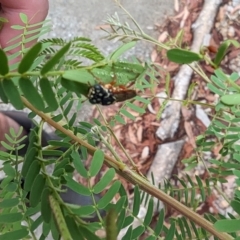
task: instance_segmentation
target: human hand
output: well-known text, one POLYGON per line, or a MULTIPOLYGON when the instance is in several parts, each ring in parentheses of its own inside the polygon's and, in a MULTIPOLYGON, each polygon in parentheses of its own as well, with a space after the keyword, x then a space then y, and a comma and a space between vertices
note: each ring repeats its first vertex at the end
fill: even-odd
MULTIPOLYGON (((0 48, 4 48, 15 43, 16 43, 20 40, 18 39, 14 42, 7 43, 16 36, 21 34, 21 30, 15 30, 10 27, 13 25, 24 25, 21 20, 19 16, 20 13, 23 13, 27 15, 31 25, 32 24, 37 23, 42 21, 46 18, 48 11, 48 0, 0 0, 0 17, 4 18, 8 20, 8 22, 4 23, 0 32, 0 48)), ((10 118, 0 113, 0 141, 3 140, 5 141, 5 133, 9 133, 9 128, 12 127, 17 132, 19 131, 20 125, 10 118)), ((7 52, 10 55, 21 50, 21 48, 19 47, 7 52)), ((10 62, 10 64, 20 61, 21 55, 10 62)), ((35 40, 28 43, 25 47, 29 47, 34 44, 38 40, 35 40)), ((1 144, 0 145, 0 150, 3 150, 1 144)), ((25 132, 22 133, 25 134, 25 132)))
MULTIPOLYGON (((18 42, 20 40, 19 39, 14 42, 8 43, 8 41, 21 33, 19 30, 10 29, 12 25, 24 25, 21 20, 19 16, 20 13, 23 13, 27 15, 29 20, 30 20, 29 24, 34 24, 42 21, 46 18, 48 11, 48 0, 0 0, 1 8, 0 17, 6 18, 9 21, 5 23, 0 31, 0 47, 3 48, 18 42)), ((8 52, 8 54, 12 54, 20 50, 20 48, 16 48, 8 52)), ((27 44, 26 47, 28 47, 32 45, 36 42, 36 40, 27 44)))

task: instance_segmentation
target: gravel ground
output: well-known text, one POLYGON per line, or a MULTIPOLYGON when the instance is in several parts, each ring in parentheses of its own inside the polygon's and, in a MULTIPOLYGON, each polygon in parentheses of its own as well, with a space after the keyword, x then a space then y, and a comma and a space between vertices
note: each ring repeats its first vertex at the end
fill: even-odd
MULTIPOLYGON (((99 26, 103 25, 108 16, 118 12, 119 18, 130 23, 130 22, 124 14, 122 10, 116 6, 114 0, 97 1, 95 0, 84 0, 80 1, 76 0, 70 0, 66 1, 62 0, 50 0, 50 9, 49 16, 52 20, 53 30, 49 35, 51 37, 61 37, 67 39, 77 36, 89 37, 93 42, 98 47, 105 53, 109 53, 115 49, 118 44, 101 39, 105 33, 101 30, 99 30, 99 26)), ((174 0, 167 1, 161 0, 150 0, 152 1, 136 0, 128 1, 121 1, 123 5, 133 16, 146 33, 150 34, 153 36, 157 36, 157 34, 154 30, 154 25, 162 22, 166 15, 173 12, 173 4, 174 0)), ((149 58, 151 51, 151 46, 141 43, 136 47, 132 53, 142 58, 149 58)))

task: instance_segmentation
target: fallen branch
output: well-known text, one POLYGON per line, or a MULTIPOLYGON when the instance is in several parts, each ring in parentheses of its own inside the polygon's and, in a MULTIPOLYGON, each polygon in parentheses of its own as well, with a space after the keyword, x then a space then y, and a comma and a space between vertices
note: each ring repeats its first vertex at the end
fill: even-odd
MULTIPOLYGON (((194 29, 193 38, 193 43, 190 50, 198 53, 202 45, 204 39, 207 34, 209 34, 214 24, 215 17, 217 13, 219 7, 222 1, 216 0, 210 1, 205 1, 203 8, 197 20, 192 27, 194 29)), ((181 102, 177 101, 170 101, 167 106, 162 115, 161 125, 156 132, 157 136, 163 140, 168 138, 172 138, 179 126, 181 105, 181 102)), ((173 93, 172 98, 182 100, 185 98, 192 76, 193 72, 192 68, 186 65, 182 65, 178 73, 175 77, 175 87, 173 93)))

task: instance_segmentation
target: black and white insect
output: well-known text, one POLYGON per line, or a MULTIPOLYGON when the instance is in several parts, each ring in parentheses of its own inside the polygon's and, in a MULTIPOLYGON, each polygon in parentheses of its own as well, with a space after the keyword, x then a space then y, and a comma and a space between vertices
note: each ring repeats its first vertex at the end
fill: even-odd
POLYGON ((110 83, 105 85, 97 84, 93 85, 95 86, 90 87, 88 94, 89 102, 93 104, 97 104, 106 105, 104 106, 110 105, 116 102, 121 102, 135 97, 137 94, 135 90, 127 88, 127 87, 121 85, 117 86, 115 86, 115 82, 114 81, 110 83))
POLYGON ((106 88, 103 86, 99 84, 95 84, 94 86, 90 87, 88 94, 89 102, 92 104, 98 104, 105 105, 105 106, 113 104, 115 101, 116 103, 116 99, 111 89, 106 88))

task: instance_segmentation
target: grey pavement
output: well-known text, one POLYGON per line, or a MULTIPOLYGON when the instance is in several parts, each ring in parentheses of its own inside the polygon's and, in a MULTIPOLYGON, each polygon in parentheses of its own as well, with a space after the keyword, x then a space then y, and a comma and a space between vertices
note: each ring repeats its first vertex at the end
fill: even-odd
MULTIPOLYGON (((51 37, 61 37, 67 39, 76 36, 83 36, 92 39, 94 44, 98 47, 105 53, 109 53, 116 48, 117 44, 102 38, 105 34, 102 30, 99 30, 99 26, 103 25, 108 16, 112 15, 117 11, 119 18, 129 23, 131 22, 126 15, 116 4, 114 0, 106 0, 102 1, 92 0, 50 0, 50 8, 49 17, 51 18, 53 26, 53 30, 50 34, 51 37)), ((167 15, 173 13, 174 0, 148 0, 150 1, 142 0, 134 0, 128 1, 121 1, 122 4, 135 19, 145 32, 155 37, 159 35, 154 29, 156 24, 160 24, 167 15)), ((145 43, 141 42, 132 53, 138 57, 147 58, 150 56, 152 46, 145 43)))

